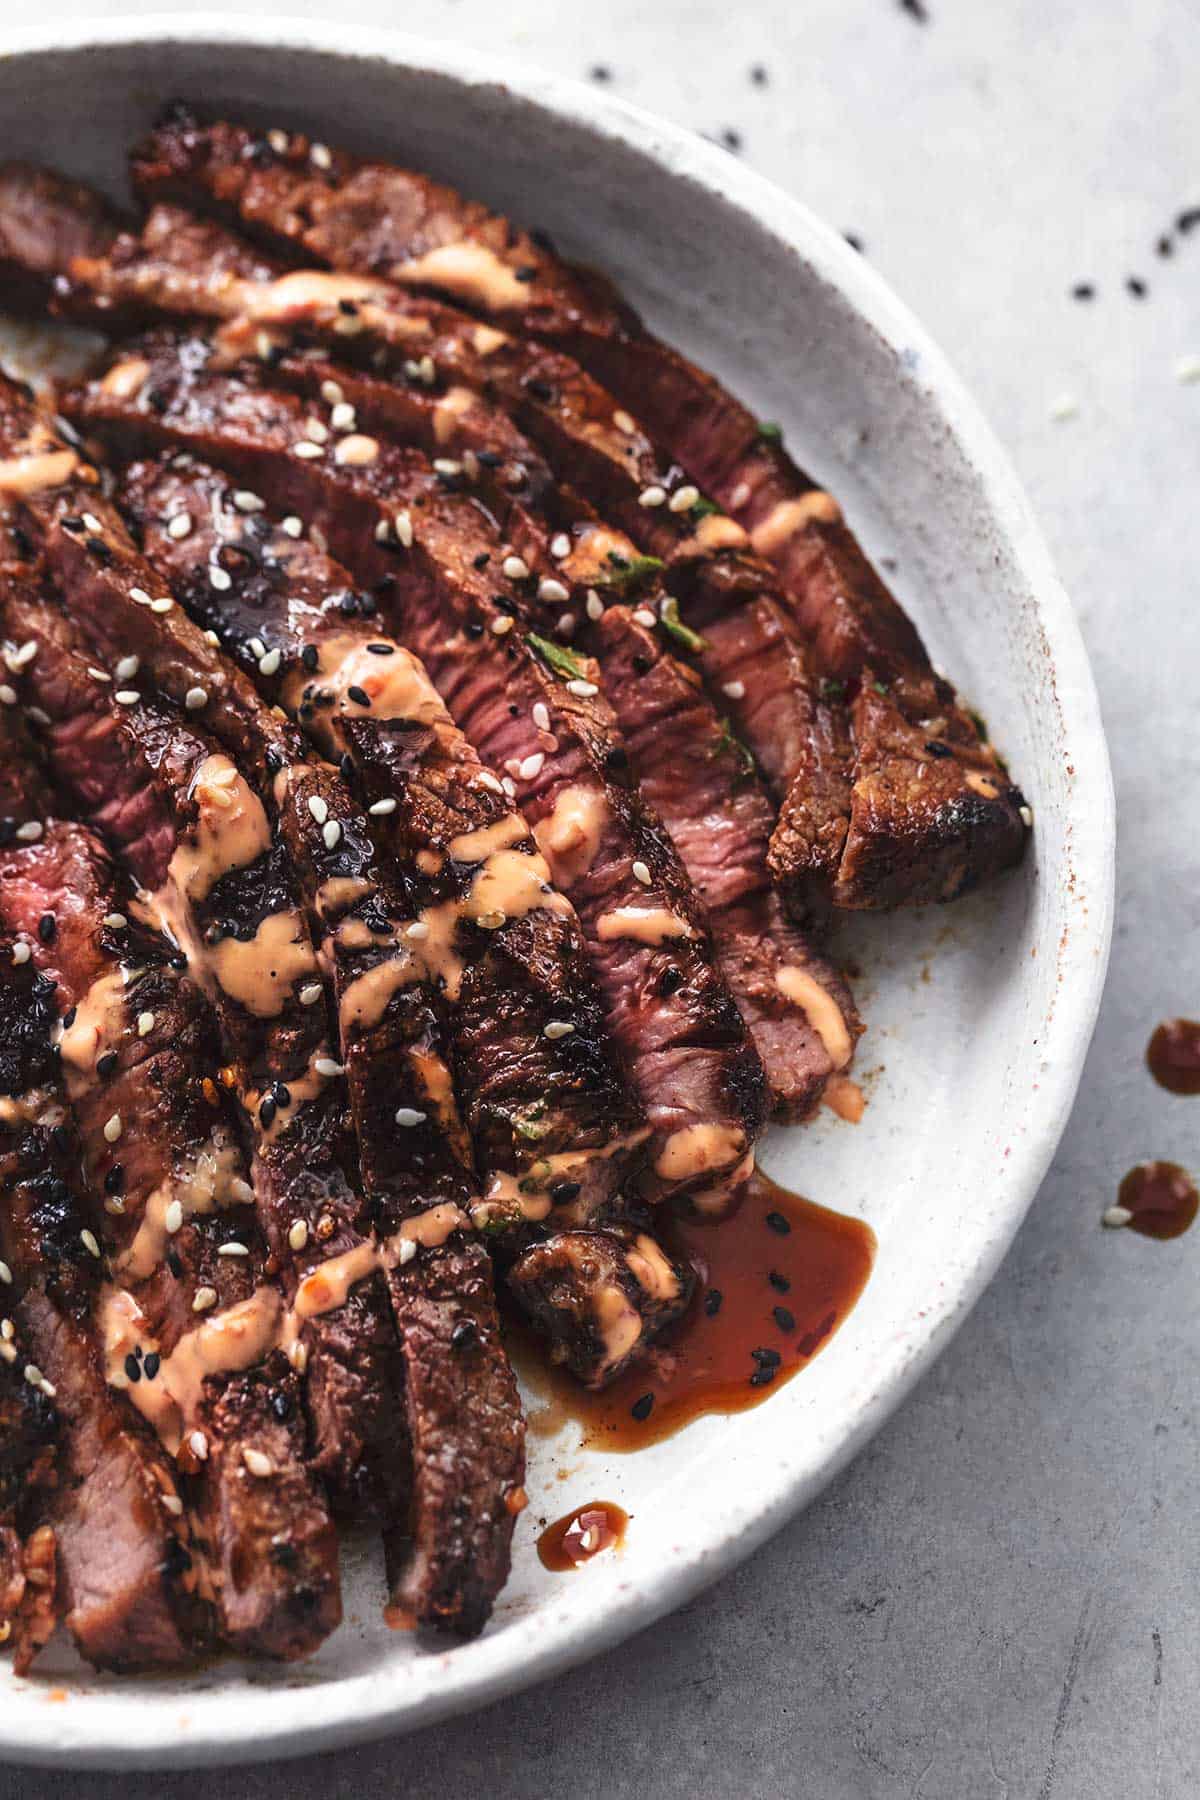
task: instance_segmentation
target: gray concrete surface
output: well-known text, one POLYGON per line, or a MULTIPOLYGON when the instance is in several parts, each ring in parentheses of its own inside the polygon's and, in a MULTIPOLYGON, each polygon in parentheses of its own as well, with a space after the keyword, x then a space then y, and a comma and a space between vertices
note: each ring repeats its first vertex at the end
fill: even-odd
POLYGON ((436 0, 411 14, 368 0, 340 0, 339 13, 479 43, 573 74, 609 64, 617 90, 705 131, 739 130, 745 157, 850 231, 942 341, 1017 459, 1084 622, 1112 740, 1121 815, 1120 907, 1109 992, 1077 1107, 1052 1173, 1003 1271, 949 1352, 890 1426, 824 1498, 745 1567, 653 1632, 556 1683, 411 1739, 272 1770, 141 1780, 0 1769, 0 1800, 37 1795, 122 1800, 236 1794, 250 1800, 529 1796, 858 1800, 1187 1800, 1200 1793, 1198 1539, 1200 1373, 1196 1300, 1200 1234, 1164 1246, 1098 1228, 1124 1168, 1149 1155, 1194 1158, 1200 1106, 1158 1093, 1140 1066, 1145 1039, 1160 1016, 1199 1010, 1200 802, 1189 785, 1200 773, 1200 386, 1176 379, 1178 359, 1200 355, 1200 229, 1164 261, 1154 242, 1182 206, 1200 204, 1200 6, 1190 0, 930 0, 924 26, 893 0, 597 1, 583 12, 551 0, 436 0), (1090 307, 1066 297, 1081 277, 1099 284, 1090 307), (1060 394, 1079 403, 1076 418, 1051 420, 1060 394), (1150 285, 1141 302, 1123 291, 1131 273, 1150 285))

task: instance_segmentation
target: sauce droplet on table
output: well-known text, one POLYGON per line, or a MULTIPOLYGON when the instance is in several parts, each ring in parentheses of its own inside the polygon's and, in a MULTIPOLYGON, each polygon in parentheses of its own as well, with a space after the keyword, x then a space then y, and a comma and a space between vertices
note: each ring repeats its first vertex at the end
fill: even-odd
POLYGON ((555 1572, 574 1570, 586 1564, 605 1551, 618 1547, 623 1541, 628 1521, 627 1513, 613 1502, 592 1501, 564 1516, 547 1527, 538 1538, 538 1553, 543 1566, 555 1572))
POLYGON ((1146 1062, 1155 1081, 1166 1090, 1177 1095, 1200 1095, 1200 1022, 1178 1018, 1160 1023, 1151 1036, 1146 1053, 1146 1062))
POLYGON ((1190 1228, 1200 1209, 1200 1193, 1188 1172, 1177 1164, 1165 1161, 1153 1161, 1135 1166, 1122 1180, 1118 1193, 1118 1205, 1131 1215, 1125 1223, 1127 1229, 1149 1237, 1166 1240, 1180 1236, 1190 1228))
POLYGON ((649 1357, 601 1393, 588 1393, 567 1375, 518 1350, 523 1375, 547 1404, 531 1409, 528 1425, 536 1433, 553 1433, 568 1416, 582 1424, 587 1445, 625 1453, 658 1442, 705 1413, 733 1413, 758 1405, 810 1362, 847 1317, 865 1286, 875 1254, 875 1235, 866 1224, 798 1197, 757 1171, 746 1186, 736 1213, 718 1222, 656 1219, 656 1227, 698 1271, 696 1294, 686 1316, 649 1357))

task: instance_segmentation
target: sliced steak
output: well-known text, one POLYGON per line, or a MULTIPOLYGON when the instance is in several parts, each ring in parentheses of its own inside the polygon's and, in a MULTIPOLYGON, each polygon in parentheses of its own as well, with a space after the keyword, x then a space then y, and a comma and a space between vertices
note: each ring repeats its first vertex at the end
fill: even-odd
POLYGON ((108 251, 120 228, 120 217, 94 190, 38 167, 20 163, 0 164, 0 281, 6 311, 40 312, 49 296, 55 279, 76 257, 101 257, 108 251))
POLYGON ((137 917, 143 908, 88 829, 48 818, 38 841, 0 850, 0 924, 29 946, 34 964, 56 980, 61 1065, 93 1189, 105 1194, 99 1237, 109 1277, 101 1298, 109 1384, 127 1394, 194 1482, 185 1485, 222 1640, 247 1653, 291 1657, 311 1652, 340 1618, 336 1536, 322 1497, 306 1465, 299 1379, 280 1351, 247 1370, 217 1370, 196 1392, 189 1359, 211 1327, 196 1320, 207 1309, 219 1317, 249 1317, 257 1288, 269 1279, 234 1114, 218 1073, 221 1061, 213 1018, 192 983, 175 968, 175 948, 137 917), (276 1474, 271 1481, 249 1479, 249 1462, 266 1453, 276 1474))
MULTIPOLYGON (((180 110, 133 153, 134 180, 145 197, 195 200, 238 222, 264 245, 290 255, 445 296, 506 329, 563 350, 603 383, 690 477, 748 532, 752 546, 780 569, 796 618, 813 639, 817 671, 827 679, 886 685, 912 730, 946 746, 962 771, 939 815, 916 891, 896 891, 908 861, 904 847, 926 821, 924 808, 902 820, 899 848, 850 844, 838 903, 865 906, 948 898, 1021 858, 1027 833, 1024 802, 949 686, 935 675, 919 635, 862 553, 834 501, 790 461, 776 429, 765 427, 712 377, 651 335, 607 281, 562 263, 547 246, 501 217, 416 173, 330 151, 313 162, 311 142, 297 133, 280 150, 259 154, 255 134, 225 123, 202 129, 180 110), (862 885, 869 869, 882 866, 892 879, 879 896, 862 885)), ((849 834, 866 838, 891 814, 875 805, 869 778, 849 834)), ((888 750, 886 737, 865 746, 867 778, 888 750)), ((894 810, 907 788, 903 769, 886 779, 894 810)), ((936 785, 944 791, 954 780, 951 770, 940 770, 936 785)), ((795 854, 796 844, 785 836, 778 854, 795 854)))
POLYGON ((53 1532, 61 1613, 81 1653, 97 1666, 116 1670, 173 1666, 189 1660, 206 1636, 206 1610, 199 1598, 188 1527, 169 1461, 146 1424, 106 1382, 98 1326, 98 1211, 84 1181, 80 1148, 58 1081, 51 1037, 57 1018, 53 980, 20 955, 25 945, 10 936, 0 941, 0 1251, 9 1278, 4 1289, 8 1322, 0 1327, 0 1343, 16 1350, 25 1382, 53 1404, 58 1424, 56 1481, 38 1512, 39 1523, 53 1532))
POLYGON ((299 513, 359 578, 381 586, 381 601, 408 647, 421 656, 455 719, 487 759, 506 769, 559 885, 577 905, 613 1034, 629 1066, 631 1082, 653 1128, 653 1190, 691 1195, 698 1205, 719 1207, 746 1170, 764 1105, 763 1071, 717 971, 701 907, 669 841, 628 780, 626 752, 595 683, 536 635, 516 628, 529 573, 510 556, 487 512, 415 452, 399 451, 358 433, 323 445, 306 434, 306 414, 298 401, 201 368, 202 345, 162 338, 141 341, 104 376, 63 401, 79 423, 129 451, 168 446, 191 450, 222 463, 279 510, 299 513), (129 394, 123 370, 132 362, 148 364, 139 390, 129 394))
MULTIPOLYGON (((270 699, 281 703, 362 790, 378 845, 406 875, 406 919, 399 931, 416 956, 427 956, 484 1187, 473 1214, 509 1267, 509 1283, 525 1295, 521 1255, 530 1242, 579 1224, 615 1225, 622 1249, 632 1229, 653 1240, 617 1189, 646 1134, 614 1062, 573 908, 546 887, 548 871, 524 822, 449 715, 421 665, 377 623, 375 596, 357 590, 347 573, 305 535, 298 517, 279 524, 261 510, 261 500, 192 458, 181 468, 169 461, 134 466, 121 481, 120 498, 152 561, 199 624, 213 630, 270 699), (472 894, 528 872, 538 877, 526 911, 512 911, 495 930, 471 919, 472 894), (230 572, 231 587, 215 591, 207 574, 215 560, 230 572)), ((591 1385, 610 1379, 687 1303, 691 1277, 659 1247, 635 1265, 655 1271, 646 1302, 646 1329, 632 1344, 622 1331, 620 1356, 597 1354, 606 1304, 599 1290, 574 1295, 576 1315, 588 1322, 569 1343, 555 1335, 574 1371, 591 1385)))

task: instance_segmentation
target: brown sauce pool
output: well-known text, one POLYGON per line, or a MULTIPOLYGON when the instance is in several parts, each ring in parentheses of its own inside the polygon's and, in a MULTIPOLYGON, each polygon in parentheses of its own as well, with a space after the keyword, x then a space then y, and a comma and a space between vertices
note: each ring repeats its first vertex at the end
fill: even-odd
POLYGON ((556 1573, 580 1568, 605 1551, 619 1547, 623 1541, 629 1515, 613 1502, 594 1501, 585 1504, 551 1524, 540 1535, 537 1542, 539 1558, 546 1568, 556 1573))
POLYGON ((705 1413, 734 1413, 758 1405, 807 1364, 840 1326, 863 1290, 874 1259, 876 1240, 868 1225, 795 1196, 756 1171, 734 1216, 719 1222, 673 1221, 669 1233, 673 1245, 698 1269, 697 1293, 687 1314, 651 1358, 598 1395, 585 1391, 567 1375, 518 1352, 523 1375, 545 1404, 530 1410, 529 1427, 535 1433, 552 1435, 569 1416, 583 1424, 585 1443, 597 1449, 630 1452, 662 1440, 705 1413))
POLYGON ((1146 1062, 1153 1077, 1160 1086, 1173 1094, 1193 1096, 1200 1093, 1200 1022, 1177 1018, 1159 1024, 1150 1038, 1146 1053, 1146 1062))
POLYGON ((1194 1221, 1200 1208, 1200 1193, 1188 1172, 1174 1162, 1154 1161, 1136 1166, 1125 1176, 1119 1187, 1117 1204, 1131 1215, 1127 1221, 1121 1221, 1127 1229, 1152 1238, 1163 1240, 1175 1238, 1187 1231, 1194 1221))

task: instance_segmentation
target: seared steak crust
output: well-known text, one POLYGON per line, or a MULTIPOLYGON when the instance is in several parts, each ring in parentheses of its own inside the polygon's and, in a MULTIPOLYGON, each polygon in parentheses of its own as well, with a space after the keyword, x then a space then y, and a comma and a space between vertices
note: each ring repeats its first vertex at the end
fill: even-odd
POLYGON ((629 1061, 632 1083, 655 1130, 653 1189, 701 1194, 701 1204, 721 1205, 729 1178, 742 1172, 763 1111, 763 1075, 731 998, 717 975, 702 910, 668 839, 630 784, 615 722, 585 672, 567 681, 514 621, 527 609, 520 574, 486 509, 420 456, 370 440, 321 446, 305 436, 305 412, 291 396, 265 392, 237 378, 202 370, 200 349, 164 336, 140 341, 102 378, 70 394, 64 403, 77 421, 128 451, 171 444, 218 460, 282 510, 298 511, 360 578, 375 583, 403 641, 421 656, 457 722, 489 760, 506 768, 563 889, 577 902, 613 1033, 629 1061), (589 815, 590 859, 561 854, 563 820, 555 805, 568 790, 589 815), (124 393, 128 363, 149 365, 137 393, 124 393), (415 534, 411 549, 394 535, 398 508, 415 534))

